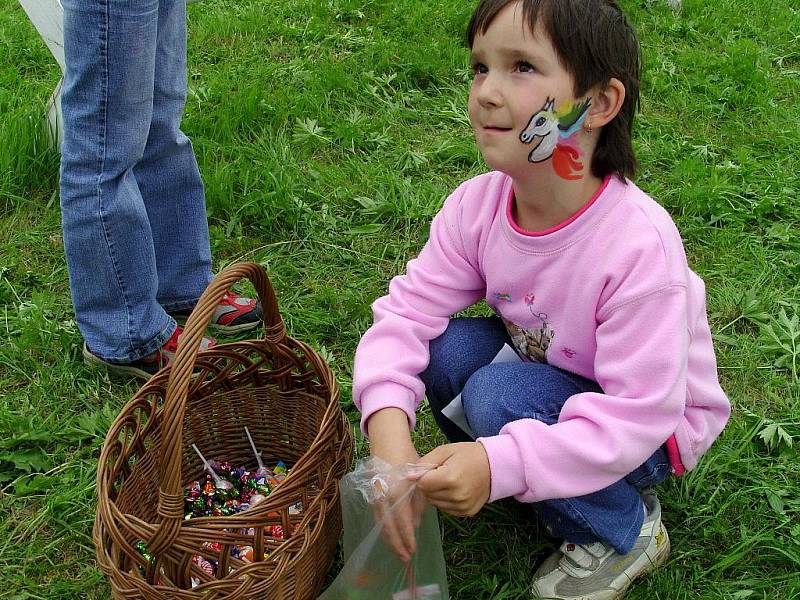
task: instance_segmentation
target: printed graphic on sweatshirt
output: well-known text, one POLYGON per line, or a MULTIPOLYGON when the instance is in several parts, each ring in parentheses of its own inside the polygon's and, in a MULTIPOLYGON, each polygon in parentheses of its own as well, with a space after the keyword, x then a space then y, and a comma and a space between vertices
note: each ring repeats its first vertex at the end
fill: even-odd
POLYGON ((578 142, 578 134, 586 118, 591 101, 590 97, 576 104, 568 100, 555 109, 555 98, 547 98, 543 107, 532 115, 527 125, 520 134, 519 139, 524 144, 536 143, 528 158, 529 162, 536 163, 542 162, 552 157, 553 168, 560 177, 569 180, 582 179, 584 166, 582 159, 583 153, 578 142))
POLYGON ((562 354, 568 359, 572 359, 577 355, 576 351, 568 347, 565 346, 561 348, 561 350, 562 354))
POLYGON ((532 292, 525 295, 524 300, 533 318, 534 327, 525 328, 518 325, 501 316, 513 344, 518 352, 538 362, 547 363, 547 354, 555 334, 549 323, 547 314, 535 311, 534 305, 536 298, 532 292))

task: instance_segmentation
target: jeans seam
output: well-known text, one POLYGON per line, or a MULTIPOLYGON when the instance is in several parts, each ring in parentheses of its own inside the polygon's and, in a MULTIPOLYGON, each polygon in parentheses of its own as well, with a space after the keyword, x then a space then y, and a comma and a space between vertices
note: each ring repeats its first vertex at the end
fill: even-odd
MULTIPOLYGON (((630 535, 632 532, 636 533, 634 524, 633 524, 624 532, 626 533, 622 536, 622 540, 627 540, 630 535)), ((629 548, 626 553, 630 551, 630 548, 629 548)), ((641 531, 641 527, 640 525, 640 529, 641 531)), ((634 543, 635 545, 635 541, 634 539, 634 543)))
POLYGON ((109 12, 110 8, 107 0, 103 3, 104 13, 104 20, 101 35, 103 52, 102 61, 104 69, 101 86, 102 105, 100 119, 100 139, 101 143, 100 166, 97 182, 98 213, 111 263, 113 265, 115 277, 121 293, 126 316, 127 326, 128 347, 133 349, 133 339, 132 322, 128 300, 126 296, 126 289, 119 269, 107 223, 104 216, 103 204, 102 185, 105 173, 105 163, 107 148, 108 109, 109 71, 109 39, 110 17, 109 12))
MULTIPOLYGON (((653 468, 646 474, 641 476, 634 482, 632 481, 628 481, 629 484, 637 488, 646 487, 648 486, 641 486, 640 482, 647 479, 652 480, 658 475, 665 471, 669 472, 671 465, 662 463, 657 465, 653 468)), ((656 484, 651 482, 649 485, 654 485, 656 484)))

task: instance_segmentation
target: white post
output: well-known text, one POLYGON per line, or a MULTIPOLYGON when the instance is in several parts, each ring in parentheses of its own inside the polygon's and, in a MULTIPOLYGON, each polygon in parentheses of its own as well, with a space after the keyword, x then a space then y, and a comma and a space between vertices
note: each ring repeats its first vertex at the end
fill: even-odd
POLYGON ((62 72, 62 76, 48 102, 47 109, 48 130, 50 142, 56 146, 60 146, 62 115, 60 102, 64 68, 65 64, 63 42, 63 8, 59 0, 19 0, 22 7, 58 63, 62 72))

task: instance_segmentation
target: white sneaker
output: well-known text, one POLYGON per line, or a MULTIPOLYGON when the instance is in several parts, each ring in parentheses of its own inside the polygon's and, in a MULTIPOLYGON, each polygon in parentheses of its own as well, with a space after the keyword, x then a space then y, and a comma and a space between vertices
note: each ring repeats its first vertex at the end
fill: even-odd
POLYGON ((635 578, 665 563, 670 550, 670 540, 662 523, 660 505, 655 494, 649 493, 643 496, 647 513, 638 538, 629 554, 621 555, 605 544, 601 542, 583 545, 564 542, 558 551, 546 559, 536 572, 532 588, 533 597, 564 600, 614 600, 622 598, 626 590, 635 578))

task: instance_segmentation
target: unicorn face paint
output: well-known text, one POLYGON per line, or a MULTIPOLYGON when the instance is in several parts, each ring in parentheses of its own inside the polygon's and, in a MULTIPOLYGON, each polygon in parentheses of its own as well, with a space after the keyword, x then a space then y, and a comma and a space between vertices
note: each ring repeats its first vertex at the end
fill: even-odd
POLYGON ((582 154, 575 134, 585 120, 589 106, 588 100, 575 98, 573 77, 562 65, 548 37, 538 26, 535 32, 530 31, 522 15, 521 2, 512 2, 502 8, 484 33, 475 36, 471 57, 474 76, 469 99, 470 118, 479 148, 490 167, 504 172, 515 178, 528 178, 534 171, 532 166, 550 160, 558 174, 568 179, 580 178, 583 172, 582 154))
POLYGON ((518 137, 523 144, 533 144, 533 148, 528 155, 528 161, 535 163, 542 162, 552 157, 554 169, 558 175, 565 179, 573 180, 581 178, 583 169, 582 152, 577 139, 591 103, 589 98, 579 103, 565 102, 556 109, 554 99, 548 97, 542 108, 532 115, 527 125, 518 137))

